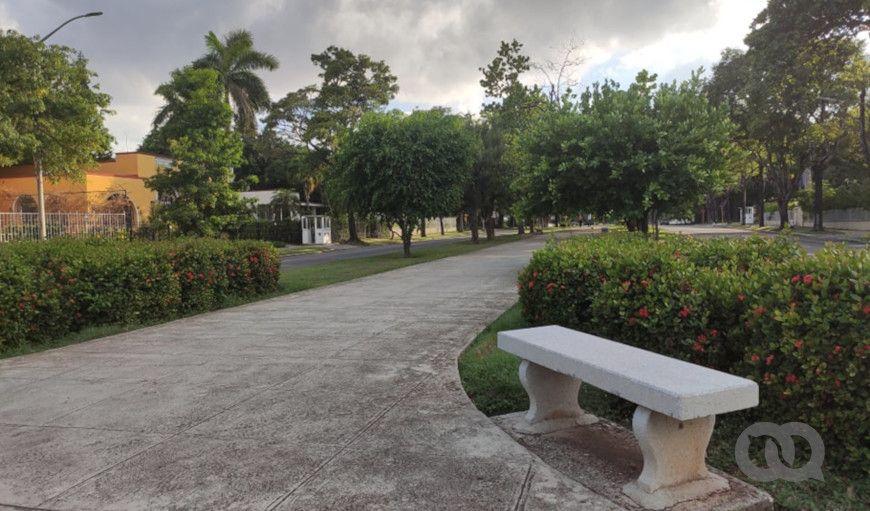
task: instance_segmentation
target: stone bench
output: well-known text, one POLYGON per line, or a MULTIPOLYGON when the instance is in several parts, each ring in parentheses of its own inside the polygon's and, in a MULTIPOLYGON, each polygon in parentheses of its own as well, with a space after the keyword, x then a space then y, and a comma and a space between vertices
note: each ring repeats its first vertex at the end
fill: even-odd
POLYGON ((522 358, 519 373, 521 383, 529 395, 530 406, 522 426, 526 433, 544 433, 579 424, 589 424, 598 419, 583 411, 577 400, 582 381, 639 405, 633 415, 632 428, 643 455, 643 468, 639 478, 623 487, 623 492, 640 505, 653 509, 662 509, 687 500, 697 499, 729 487, 727 480, 708 471, 705 461, 707 447, 714 427, 715 415, 758 406, 758 385, 753 381, 556 325, 502 332, 498 333, 498 347, 522 358))

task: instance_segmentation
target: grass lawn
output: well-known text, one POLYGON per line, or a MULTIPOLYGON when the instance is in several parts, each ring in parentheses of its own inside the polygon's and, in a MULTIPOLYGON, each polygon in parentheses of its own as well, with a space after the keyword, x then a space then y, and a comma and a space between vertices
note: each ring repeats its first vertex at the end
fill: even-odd
MULTIPOLYGON (((350 280, 378 273, 448 257, 467 253, 508 242, 519 240, 518 235, 498 237, 490 242, 483 239, 476 245, 468 241, 430 247, 412 244, 412 257, 403 258, 401 252, 369 257, 337 261, 305 267, 282 270, 279 281, 279 289, 273 293, 245 300, 235 300, 225 303, 222 308, 236 306, 264 299, 350 280)), ((0 359, 42 351, 129 331, 170 321, 179 318, 173 317, 145 324, 113 324, 88 327, 49 342, 0 351, 0 359)))
MULTIPOLYGON (((528 398, 518 379, 519 358, 496 348, 497 331, 531 326, 522 317, 519 306, 515 305, 482 331, 459 358, 459 371, 465 390, 479 409, 488 415, 498 415, 528 409, 528 398)), ((789 510, 857 510, 870 508, 870 481, 866 479, 850 479, 825 471, 823 482, 812 480, 798 483, 782 481, 767 483, 749 482, 769 492, 774 498, 778 509, 789 510)), ((737 477, 742 476, 734 461, 734 446, 737 436, 748 424, 739 413, 719 415, 708 451, 708 463, 737 477)), ((580 401, 584 409, 630 428, 630 418, 635 405, 585 384, 581 390, 580 401)))

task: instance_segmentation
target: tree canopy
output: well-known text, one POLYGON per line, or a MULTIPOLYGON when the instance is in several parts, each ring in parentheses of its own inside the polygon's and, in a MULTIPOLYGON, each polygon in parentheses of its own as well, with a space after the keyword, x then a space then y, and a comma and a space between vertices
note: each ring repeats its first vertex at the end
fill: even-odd
POLYGON ((181 234, 214 236, 241 221, 248 210, 247 204, 233 187, 234 176, 233 169, 241 163, 243 146, 240 135, 232 129, 232 109, 223 99, 223 90, 218 73, 211 69, 196 69, 188 67, 173 74, 173 81, 189 85, 185 99, 179 103, 164 127, 179 127, 179 132, 172 132, 172 138, 167 137, 170 153, 174 161, 174 168, 159 170, 156 175, 146 180, 146 185, 158 192, 161 202, 152 213, 154 224, 167 226, 181 234))
POLYGON ((224 100, 234 106, 236 125, 240 132, 251 134, 256 131, 256 114, 269 108, 271 102, 266 86, 257 71, 263 70, 274 71, 279 65, 277 58, 267 53, 255 50, 251 33, 246 30, 237 30, 229 33, 222 40, 211 30, 204 38, 208 52, 193 63, 193 67, 213 69, 218 72, 224 91, 224 100))
POLYGON ((47 45, 12 31, 0 32, 0 166, 27 163, 36 163, 48 179, 79 178, 85 170, 95 165, 97 156, 107 153, 112 140, 102 120, 109 112, 110 96, 101 92, 95 81, 96 74, 87 68, 87 60, 70 48, 56 45, 47 45))
POLYGON ((441 109, 418 111, 406 116, 398 112, 365 114, 357 126, 343 137, 336 155, 334 174, 330 189, 358 212, 379 215, 389 223, 398 225, 401 232, 405 256, 409 256, 412 232, 423 218, 438 216, 454 210, 459 206, 465 180, 471 167, 476 149, 475 140, 464 118, 450 114, 441 109))

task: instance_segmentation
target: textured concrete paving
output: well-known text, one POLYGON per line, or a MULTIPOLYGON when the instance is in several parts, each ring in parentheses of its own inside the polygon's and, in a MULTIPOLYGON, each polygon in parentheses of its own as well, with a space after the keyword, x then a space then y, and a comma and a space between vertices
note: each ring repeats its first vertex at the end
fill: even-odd
POLYGON ((544 464, 475 409, 461 389, 454 359, 473 336, 515 301, 515 275, 541 240, 519 242, 336 285, 225 310, 30 356, 0 361, 0 504, 48 509, 334 509, 338 508, 467 509, 618 509, 615 505, 544 464))

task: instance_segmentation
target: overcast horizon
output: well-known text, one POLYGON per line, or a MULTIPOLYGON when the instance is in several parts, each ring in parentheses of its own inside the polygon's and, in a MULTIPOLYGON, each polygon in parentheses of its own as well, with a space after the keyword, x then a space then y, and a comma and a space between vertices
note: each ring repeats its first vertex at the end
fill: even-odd
MULTIPOLYGON (((112 108, 116 113, 105 121, 115 139, 115 151, 136 150, 162 101, 153 91, 168 78, 171 71, 187 64, 205 52, 203 37, 210 29, 220 35, 239 28, 251 30, 257 49, 274 54, 282 64, 275 72, 261 72, 273 100, 316 81, 316 70, 309 58, 333 43, 386 62, 398 78, 399 92, 391 106, 405 110, 443 105, 460 112, 477 112, 484 98, 478 69, 494 58, 500 40, 518 39, 534 62, 557 58, 556 52, 572 39, 583 42, 582 53, 585 61, 579 70, 580 89, 608 77, 626 85, 641 68, 658 74, 661 80, 684 79, 697 67, 711 68, 723 48, 740 46, 752 20, 766 3, 762 0, 662 0, 652 10, 644 0, 600 1, 553 1, 534 4, 521 1, 455 1, 245 0, 202 1, 142 0, 135 2, 80 0, 0 0, 0 28, 16 30, 28 35, 45 34, 71 16, 95 10, 104 11, 104 16, 76 21, 55 34, 49 41, 77 48, 88 58, 103 90, 112 96, 112 108)), ((529 81, 542 81, 530 71, 529 81)))

